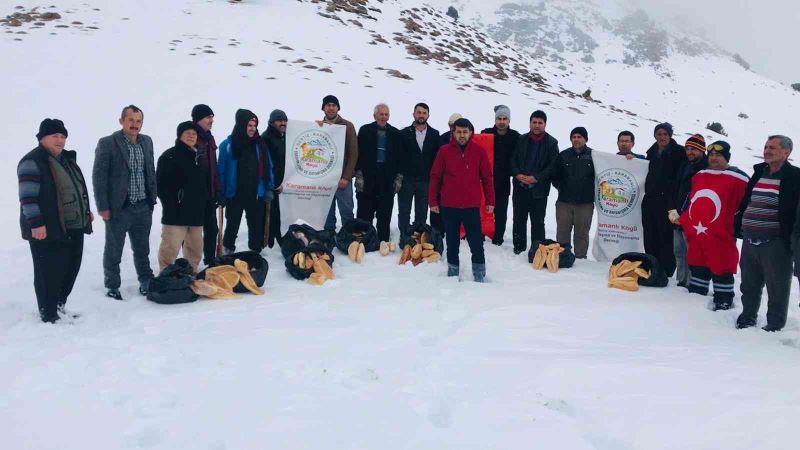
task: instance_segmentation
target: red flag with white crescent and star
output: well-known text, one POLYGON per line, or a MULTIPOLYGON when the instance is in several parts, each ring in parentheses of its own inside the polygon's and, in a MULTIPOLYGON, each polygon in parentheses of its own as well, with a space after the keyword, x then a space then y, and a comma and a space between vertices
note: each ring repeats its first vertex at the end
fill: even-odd
POLYGON ((688 265, 708 267, 714 275, 735 274, 737 270, 739 255, 734 234, 734 218, 743 199, 749 178, 737 169, 730 168, 726 170, 705 169, 692 176, 692 187, 686 207, 679 220, 687 241, 687 261, 688 265))

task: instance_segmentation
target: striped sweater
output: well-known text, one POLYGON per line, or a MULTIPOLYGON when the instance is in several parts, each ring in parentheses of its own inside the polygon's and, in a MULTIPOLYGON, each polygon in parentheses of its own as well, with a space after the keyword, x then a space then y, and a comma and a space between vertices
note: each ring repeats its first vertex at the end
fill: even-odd
POLYGON ((742 220, 742 233, 745 238, 766 240, 775 239, 780 236, 779 201, 781 179, 773 175, 763 175, 756 183, 753 188, 749 204, 744 212, 742 220))
POLYGON ((31 159, 26 159, 21 161, 17 168, 19 195, 23 215, 31 228, 37 228, 45 225, 43 219, 38 201, 41 175, 38 167, 35 161, 31 159))

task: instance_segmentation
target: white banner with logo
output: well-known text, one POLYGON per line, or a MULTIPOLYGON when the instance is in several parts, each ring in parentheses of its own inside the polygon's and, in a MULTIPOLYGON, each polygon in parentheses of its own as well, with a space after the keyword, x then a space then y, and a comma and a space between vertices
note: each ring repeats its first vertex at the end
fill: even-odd
POLYGON ((627 160, 624 156, 596 151, 592 153, 595 172, 595 207, 597 211, 597 226, 593 243, 592 254, 597 261, 610 261, 624 252, 644 252, 641 205, 644 194, 644 185, 648 170, 648 161, 640 159, 627 160))
POLYGON ((286 139, 286 152, 285 173, 280 201, 281 223, 284 229, 300 220, 317 229, 323 228, 341 176, 345 151, 345 126, 324 124, 320 126, 315 122, 291 120, 287 122, 286 139))

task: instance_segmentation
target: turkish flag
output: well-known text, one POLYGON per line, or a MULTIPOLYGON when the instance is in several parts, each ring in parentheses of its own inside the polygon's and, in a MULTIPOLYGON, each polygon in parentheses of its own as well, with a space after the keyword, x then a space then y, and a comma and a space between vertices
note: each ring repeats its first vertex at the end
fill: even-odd
MULTIPOLYGON (((474 134, 471 140, 486 152, 491 170, 493 171, 494 153, 494 134, 486 133, 488 134, 474 134)), ((482 234, 488 238, 493 239, 495 234, 494 213, 488 215, 485 210, 485 194, 483 194, 481 198, 481 205, 480 210, 482 229, 482 234)), ((460 229, 460 238, 464 240, 466 233, 463 224, 460 229)))
POLYGON ((739 256, 734 235, 734 219, 745 193, 749 178, 739 171, 706 169, 699 172, 691 178, 692 187, 687 205, 679 220, 687 241, 687 261, 689 265, 707 267, 715 275, 736 274, 739 256))

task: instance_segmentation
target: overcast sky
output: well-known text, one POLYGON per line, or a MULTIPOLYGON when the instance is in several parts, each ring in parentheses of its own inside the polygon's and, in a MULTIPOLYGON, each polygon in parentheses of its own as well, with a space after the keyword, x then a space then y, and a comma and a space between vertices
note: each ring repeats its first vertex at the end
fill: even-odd
POLYGON ((629 0, 634 4, 640 4, 651 16, 678 19, 701 29, 719 44, 729 51, 741 54, 743 58, 751 64, 751 69, 778 81, 790 84, 800 81, 800 2, 796 0, 695 0, 688 1, 674 0, 629 0))

